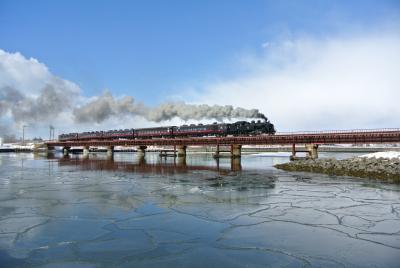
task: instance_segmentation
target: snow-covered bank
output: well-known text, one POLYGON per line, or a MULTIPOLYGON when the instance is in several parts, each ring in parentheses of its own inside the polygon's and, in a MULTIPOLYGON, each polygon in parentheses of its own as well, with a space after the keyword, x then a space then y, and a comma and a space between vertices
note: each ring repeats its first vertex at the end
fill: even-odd
POLYGON ((20 145, 18 144, 4 144, 0 146, 0 152, 23 152, 32 151, 33 149, 33 144, 20 145))
MULTIPOLYGON (((333 159, 299 160, 277 165, 275 166, 276 168, 288 171, 300 171, 318 173, 322 173, 339 176, 349 176, 376 179, 381 179, 390 182, 400 183, 400 158, 395 157, 391 158, 383 157, 378 158, 373 156, 371 157, 355 157, 341 160, 333 159)), ((391 156, 394 154, 386 154, 391 156)))
POLYGON ((394 159, 400 159, 400 152, 398 151, 388 151, 386 152, 379 152, 367 154, 366 154, 359 157, 370 158, 377 158, 394 159))
POLYGON ((257 153, 249 154, 249 156, 264 157, 289 157, 291 156, 291 152, 266 152, 262 153, 257 153))

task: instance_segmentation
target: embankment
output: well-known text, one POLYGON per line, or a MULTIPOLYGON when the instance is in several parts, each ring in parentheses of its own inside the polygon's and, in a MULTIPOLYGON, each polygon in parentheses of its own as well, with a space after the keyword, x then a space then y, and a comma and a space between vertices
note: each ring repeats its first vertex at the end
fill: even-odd
POLYGON ((276 168, 288 171, 298 171, 318 173, 340 176, 349 176, 384 180, 390 182, 400 183, 400 159, 396 158, 392 159, 384 158, 355 157, 348 159, 338 160, 330 158, 329 159, 303 160, 294 161, 287 163, 275 165, 276 168))

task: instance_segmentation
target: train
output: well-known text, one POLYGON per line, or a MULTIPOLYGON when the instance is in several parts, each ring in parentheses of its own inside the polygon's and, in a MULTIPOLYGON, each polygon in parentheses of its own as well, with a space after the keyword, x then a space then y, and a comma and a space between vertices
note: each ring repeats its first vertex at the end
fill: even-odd
POLYGON ((119 130, 97 131, 77 133, 60 134, 58 137, 59 141, 67 141, 88 140, 99 139, 103 140, 112 139, 141 139, 187 137, 196 137, 215 136, 222 137, 230 135, 232 136, 251 135, 270 134, 275 134, 275 126, 266 119, 265 120, 251 121, 252 122, 243 121, 239 121, 232 123, 223 123, 203 124, 195 124, 176 126, 169 126, 161 127, 129 129, 119 130))

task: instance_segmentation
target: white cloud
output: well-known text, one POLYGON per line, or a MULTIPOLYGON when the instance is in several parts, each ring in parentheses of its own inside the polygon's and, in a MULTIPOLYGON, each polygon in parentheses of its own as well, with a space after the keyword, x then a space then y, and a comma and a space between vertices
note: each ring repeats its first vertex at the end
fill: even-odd
POLYGON ((0 49, 0 119, 2 119, 4 126, 7 126, 7 132, 18 132, 22 124, 30 124, 32 128, 41 129, 57 122, 61 114, 72 107, 77 97, 79 97, 80 89, 75 83, 58 77, 51 73, 45 65, 37 60, 32 58, 28 59, 19 53, 9 53, 0 49))
POLYGON ((0 49, 0 88, 7 87, 11 87, 29 96, 37 96, 45 86, 49 85, 58 84, 57 87, 61 83, 66 89, 79 94, 80 88, 74 83, 67 80, 61 79, 50 72, 46 65, 33 58, 28 59, 18 52, 14 53, 9 53, 0 49))
POLYGON ((368 128, 393 127, 400 127, 398 115, 400 114, 400 34, 396 32, 385 31, 381 33, 325 39, 302 38, 275 43, 268 42, 263 55, 254 60, 255 56, 251 57, 251 74, 207 85, 194 99, 197 103, 209 103, 228 104, 249 108, 259 108, 281 131, 302 130, 368 128))

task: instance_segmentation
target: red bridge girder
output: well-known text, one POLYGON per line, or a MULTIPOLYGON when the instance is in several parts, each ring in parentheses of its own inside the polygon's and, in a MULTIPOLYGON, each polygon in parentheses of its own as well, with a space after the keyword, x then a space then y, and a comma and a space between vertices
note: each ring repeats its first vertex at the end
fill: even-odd
POLYGON ((371 131, 354 131, 332 132, 283 134, 252 136, 222 137, 204 137, 152 139, 120 140, 97 140, 75 141, 62 142, 60 141, 49 141, 44 144, 50 146, 63 146, 67 147, 78 146, 177 146, 184 145, 188 146, 192 145, 232 145, 236 144, 243 145, 279 145, 302 144, 356 144, 379 143, 400 143, 400 129, 395 130, 371 131))

